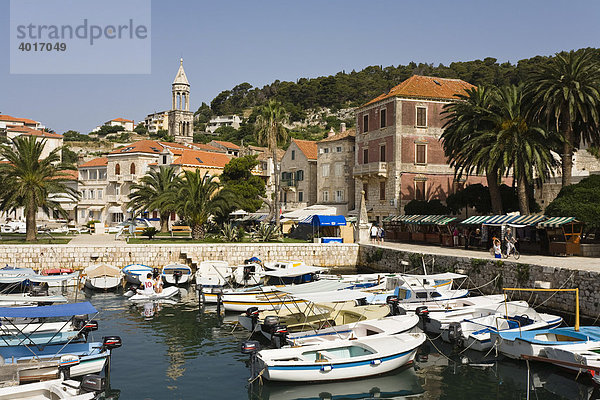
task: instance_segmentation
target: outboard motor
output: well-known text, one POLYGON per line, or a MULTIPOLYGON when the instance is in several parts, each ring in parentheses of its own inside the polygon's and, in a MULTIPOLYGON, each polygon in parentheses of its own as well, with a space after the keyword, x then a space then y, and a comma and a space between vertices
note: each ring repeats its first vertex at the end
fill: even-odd
POLYGON ((455 343, 460 345, 462 341, 462 331, 461 324, 458 322, 451 322, 448 327, 448 339, 451 343, 455 343))
POLYGON ((284 346, 287 342, 287 338, 288 332, 287 327, 284 325, 277 325, 273 327, 273 330, 271 339, 272 343, 275 348, 280 348, 284 346))
POLYGON ((266 316, 261 327, 263 331, 268 333, 271 334, 274 332, 274 328, 278 325, 279 325, 279 317, 275 316, 266 316))
POLYGON ((80 335, 86 339, 86 341, 89 334, 89 333, 93 331, 97 331, 99 326, 98 321, 94 320, 89 320, 91 321, 81 321, 80 325, 76 327, 79 331, 80 329, 80 335))
POLYGON ((245 341, 241 343, 241 353, 246 355, 250 355, 250 359, 251 379, 249 380, 254 380, 258 374, 257 367, 257 354, 260 350, 260 343, 257 341, 248 340, 250 341, 245 341))
POLYGON ((430 320, 428 307, 426 306, 419 306, 421 307, 417 307, 415 311, 416 315, 423 321, 421 322, 429 322, 430 320))
POLYGON ((77 330, 81 330, 84 327, 88 320, 88 315, 84 314, 82 315, 77 315, 73 317, 73 324, 77 330))
POLYGON ((176 285, 178 284, 183 274, 184 273, 180 270, 175 270, 173 273, 173 277, 176 285))
POLYGON ((368 305, 366 298, 361 298, 354 301, 357 306, 364 306, 368 305))
POLYGON ((104 391, 106 384, 105 378, 95 374, 88 374, 83 377, 81 383, 80 388, 81 394, 86 393, 99 393, 104 391))
POLYGON ((80 362, 79 357, 75 355, 64 355, 60 357, 58 369, 59 375, 64 381, 70 379, 70 368, 79 364, 80 362))
POLYGON ((391 295, 386 298, 386 302, 388 305, 390 309, 390 314, 391 316, 402 315, 406 315, 406 311, 401 307, 399 305, 399 300, 397 296, 391 295))
POLYGON ((105 336, 107 337, 103 337, 103 342, 102 340, 103 345, 103 349, 107 349, 111 350, 122 346, 122 341, 120 337, 118 336, 105 336))
POLYGON ((259 311, 258 307, 251 307, 246 310, 246 316, 251 319, 252 327, 251 331, 254 332, 255 329, 259 318, 259 311))

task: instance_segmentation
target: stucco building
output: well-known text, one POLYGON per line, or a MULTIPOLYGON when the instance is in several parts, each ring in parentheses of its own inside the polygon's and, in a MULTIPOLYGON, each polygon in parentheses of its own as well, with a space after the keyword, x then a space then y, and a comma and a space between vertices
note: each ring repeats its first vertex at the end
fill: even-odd
POLYGON ((336 206, 340 214, 347 215, 348 211, 355 209, 355 180, 353 174, 355 155, 355 129, 347 130, 343 124, 341 131, 337 134, 331 132, 330 136, 322 140, 317 143, 318 152, 317 163, 317 192, 318 194, 317 203, 336 206))
POLYGON ((405 205, 413 199, 421 200, 438 199, 444 201, 448 195, 467 183, 485 183, 483 177, 470 177, 468 182, 455 182, 453 169, 448 165, 440 140, 443 130, 444 121, 441 113, 444 105, 454 100, 473 85, 461 80, 421 76, 415 75, 390 90, 358 108, 356 114, 357 125, 355 166, 353 172, 356 182, 355 203, 359 204, 360 191, 365 189, 367 210, 370 219, 377 221, 386 216, 402 213, 405 205))
POLYGON ((281 161, 281 201, 285 210, 289 210, 308 206, 317 203, 317 143, 312 141, 292 139, 291 143, 284 155, 281 161))

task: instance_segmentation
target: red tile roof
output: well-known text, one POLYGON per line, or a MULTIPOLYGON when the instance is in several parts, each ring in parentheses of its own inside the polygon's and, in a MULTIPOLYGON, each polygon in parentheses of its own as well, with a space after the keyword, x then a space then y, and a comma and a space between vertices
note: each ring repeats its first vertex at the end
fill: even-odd
POLYGON ((108 158, 106 157, 99 157, 86 162, 78 166, 78 168, 87 167, 94 167, 107 166, 108 162, 108 158))
POLYGON ((400 97, 449 100, 456 99, 458 94, 462 94, 468 89, 475 87, 469 83, 459 79, 453 79, 414 75, 393 88, 387 93, 381 95, 363 105, 364 106, 392 97, 400 97))
POLYGON ((62 135, 55 133, 47 132, 38 130, 25 126, 7 126, 7 131, 9 132, 20 133, 21 135, 32 136, 37 136, 47 138, 51 138, 62 139, 63 137, 62 135))
MULTIPOLYGON (((257 160, 261 161, 265 161, 272 157, 272 153, 267 149, 266 151, 260 152, 259 152, 257 156, 257 160)), ((278 148, 276 152, 277 161, 281 161, 281 160, 285 154, 284 150, 278 148)))
POLYGON ((158 142, 153 140, 141 140, 122 147, 111 152, 109 154, 113 155, 120 154, 142 153, 157 154, 161 153, 165 147, 158 142))
POLYGON ((209 143, 215 143, 220 145, 229 149, 233 149, 238 150, 240 149, 240 146, 228 141, 223 141, 213 140, 209 143))
POLYGON ((188 149, 183 151, 180 157, 174 160, 172 164, 177 165, 197 167, 211 167, 222 168, 230 161, 230 157, 223 153, 219 153, 188 149))
POLYGON ((190 143, 189 145, 196 149, 201 150, 219 152, 223 152, 223 150, 216 147, 212 146, 208 144, 198 143, 190 143))
POLYGON ((78 176, 79 174, 77 170, 64 170, 63 173, 65 176, 66 174, 66 178, 69 178, 73 180, 78 180, 78 176))
POLYGON ((130 120, 122 118, 115 118, 117 119, 113 119, 110 121, 121 122, 129 122, 133 123, 135 121, 131 120, 130 120))
POLYGON ((0 121, 4 121, 19 122, 26 124, 38 124, 38 122, 30 119, 24 118, 18 118, 7 115, 0 115, 0 121))
POLYGON ((313 141, 294 139, 292 139, 292 142, 296 143, 296 144, 307 158, 309 159, 316 160, 318 152, 317 147, 317 142, 313 141))
POLYGON ((331 136, 319 141, 318 143, 329 142, 345 139, 350 137, 354 138, 356 134, 356 132, 354 128, 347 130, 343 132, 338 133, 332 136, 331 136))

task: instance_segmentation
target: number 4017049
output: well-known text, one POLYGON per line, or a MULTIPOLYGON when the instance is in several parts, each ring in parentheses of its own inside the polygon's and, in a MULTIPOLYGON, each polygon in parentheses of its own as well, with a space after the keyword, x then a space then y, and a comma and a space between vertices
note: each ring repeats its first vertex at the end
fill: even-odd
POLYGON ((45 42, 35 42, 31 43, 27 42, 21 42, 18 49, 22 51, 49 51, 47 52, 54 51, 66 51, 66 43, 56 42, 57 43, 45 42))

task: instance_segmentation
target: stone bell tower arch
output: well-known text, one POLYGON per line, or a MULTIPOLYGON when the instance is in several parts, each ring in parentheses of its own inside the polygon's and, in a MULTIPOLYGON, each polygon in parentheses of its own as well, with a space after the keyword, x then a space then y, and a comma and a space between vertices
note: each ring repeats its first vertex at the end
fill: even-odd
POLYGON ((172 107, 168 114, 168 131, 170 136, 174 137, 175 142, 182 143, 191 143, 193 140, 193 113, 189 110, 190 102, 190 86, 183 67, 183 59, 180 59, 180 65, 176 77, 172 84, 172 107))

